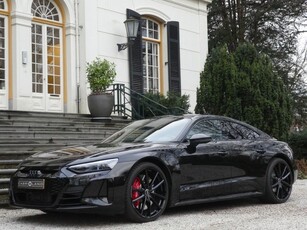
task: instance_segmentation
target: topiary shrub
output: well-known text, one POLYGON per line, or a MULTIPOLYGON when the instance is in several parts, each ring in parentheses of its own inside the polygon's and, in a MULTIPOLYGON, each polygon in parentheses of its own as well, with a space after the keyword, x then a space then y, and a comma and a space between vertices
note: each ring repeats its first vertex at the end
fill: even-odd
POLYGON ((87 75, 87 79, 90 85, 90 88, 92 92, 91 94, 95 95, 99 94, 103 94, 106 90, 114 81, 116 75, 115 64, 105 59, 96 58, 96 59, 89 63, 87 63, 86 70, 87 75))

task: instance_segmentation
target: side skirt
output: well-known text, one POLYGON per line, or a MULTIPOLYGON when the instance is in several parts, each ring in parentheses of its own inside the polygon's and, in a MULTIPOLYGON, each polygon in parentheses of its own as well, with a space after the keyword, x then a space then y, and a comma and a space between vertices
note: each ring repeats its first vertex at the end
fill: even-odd
POLYGON ((198 204, 203 203, 207 203, 221 201, 231 200, 244 198, 259 197, 263 195, 262 193, 258 192, 247 192, 249 193, 245 193, 229 195, 224 196, 214 197, 202 199, 188 200, 179 202, 175 204, 174 205, 173 207, 188 205, 198 204))

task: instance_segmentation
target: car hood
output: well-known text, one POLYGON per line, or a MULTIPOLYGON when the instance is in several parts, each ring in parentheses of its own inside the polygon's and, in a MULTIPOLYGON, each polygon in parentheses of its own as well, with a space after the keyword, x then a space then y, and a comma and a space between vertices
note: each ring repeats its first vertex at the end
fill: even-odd
POLYGON ((39 152, 24 160, 20 167, 42 167, 46 166, 51 167, 61 167, 71 163, 76 164, 85 162, 89 162, 97 160, 113 158, 114 157, 119 157, 123 155, 131 154, 146 150, 148 151, 154 148, 161 148, 166 144, 140 143, 124 143, 113 145, 100 143, 88 146, 74 146, 63 148, 58 150, 39 152))

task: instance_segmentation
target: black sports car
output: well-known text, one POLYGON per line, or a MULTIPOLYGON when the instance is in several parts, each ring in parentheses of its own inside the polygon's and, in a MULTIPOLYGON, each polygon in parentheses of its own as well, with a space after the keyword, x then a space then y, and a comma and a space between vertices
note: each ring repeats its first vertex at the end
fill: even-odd
POLYGON ((248 197, 259 197, 268 202, 275 203, 282 203, 288 200, 297 174, 292 152, 287 144, 276 140, 265 133, 247 124, 229 118, 209 115, 185 115, 181 116, 169 116, 145 120, 136 121, 110 137, 101 143, 90 146, 70 147, 54 151, 49 151, 36 154, 24 161, 11 179, 10 192, 10 201, 13 206, 38 209, 46 212, 63 211, 93 212, 109 214, 124 214, 133 221, 140 222, 152 221, 158 218, 164 211, 168 207, 248 197))

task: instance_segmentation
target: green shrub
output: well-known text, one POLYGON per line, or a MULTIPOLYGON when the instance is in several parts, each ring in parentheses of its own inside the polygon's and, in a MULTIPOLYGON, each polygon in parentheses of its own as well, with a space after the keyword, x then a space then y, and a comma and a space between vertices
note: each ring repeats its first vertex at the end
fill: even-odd
POLYGON ((307 159, 307 129, 304 130, 304 131, 296 133, 292 133, 289 138, 289 140, 288 142, 291 148, 293 149, 294 155, 296 159, 300 159, 304 158, 307 159))
POLYGON ((177 115, 185 113, 187 113, 190 106, 189 101, 189 96, 187 95, 183 95, 181 96, 175 93, 168 92, 166 97, 165 95, 153 93, 147 93, 143 95, 156 103, 160 104, 166 108, 166 109, 162 108, 157 105, 156 105, 145 99, 140 103, 143 105, 144 111, 144 117, 147 118, 164 115, 167 114, 177 115))
POLYGON ((115 66, 115 64, 105 59, 101 60, 103 59, 96 58, 95 60, 87 64, 86 68, 87 78, 90 85, 90 89, 92 90, 92 94, 100 94, 104 93, 107 88, 113 83, 116 75, 115 66))

